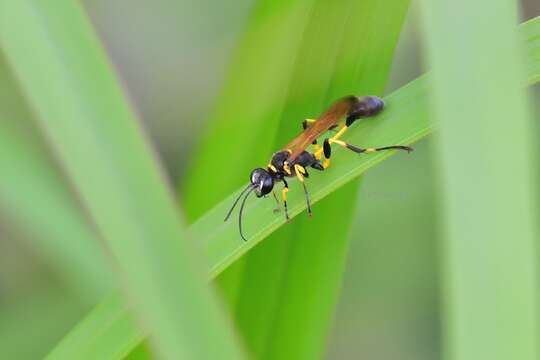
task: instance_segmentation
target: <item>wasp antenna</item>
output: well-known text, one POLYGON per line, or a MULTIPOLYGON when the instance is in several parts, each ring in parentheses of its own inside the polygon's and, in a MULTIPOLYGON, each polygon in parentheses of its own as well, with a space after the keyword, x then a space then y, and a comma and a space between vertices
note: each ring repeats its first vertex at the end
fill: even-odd
POLYGON ((246 188, 244 188, 234 202, 232 206, 228 212, 224 220, 226 222, 229 218, 232 213, 232 212, 242 196, 251 186, 252 188, 252 184, 248 184, 246 188))
POLYGON ((242 226, 242 219, 243 211, 245 204, 246 201, 248 197, 251 193, 257 187, 252 187, 247 193, 243 199, 242 202, 239 213, 239 231, 241 236, 244 241, 248 241, 247 240, 243 233, 242 226))

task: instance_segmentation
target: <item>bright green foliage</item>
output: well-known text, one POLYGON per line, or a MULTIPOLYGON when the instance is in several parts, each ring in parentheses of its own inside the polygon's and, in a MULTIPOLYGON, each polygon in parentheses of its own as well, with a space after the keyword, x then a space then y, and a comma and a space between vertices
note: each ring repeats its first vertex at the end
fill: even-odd
POLYGON ((93 316, 89 321, 83 322, 73 329, 63 341, 65 345, 57 348, 47 356, 47 359, 69 359, 73 358, 84 359, 122 359, 140 342, 145 338, 146 332, 136 325, 132 318, 131 312, 125 306, 125 301, 117 294, 102 301, 92 312, 93 316), (95 327, 99 327, 99 337, 94 333, 95 327))
MULTIPOLYGON (((190 219, 195 219, 240 185, 246 183, 255 164, 264 164, 272 150, 273 142, 286 96, 284 89, 288 88, 292 69, 299 50, 299 46, 311 9, 313 0, 277 1, 271 0, 257 1, 231 64, 226 81, 211 116, 207 133, 196 152, 181 192, 182 203, 190 219), (226 173, 209 175, 208 170, 215 169, 217 164, 228 164, 221 169, 226 173), (245 136, 239 136, 239 128, 245 136)), ((227 303, 234 303, 238 284, 241 280, 243 263, 240 261, 217 279, 227 303)))
MULTIPOLYGON (((0 117, 11 121, 0 125, 0 208, 28 234, 33 244, 69 288, 91 304, 111 282, 99 247, 106 248, 125 292, 113 291, 51 352, 49 359, 151 359, 145 345, 133 349, 152 333, 149 345, 165 358, 242 358, 244 352, 204 283, 199 257, 186 239, 195 239, 209 260, 211 279, 229 267, 221 281, 249 351, 261 358, 314 358, 320 356, 324 337, 337 293, 356 188, 354 179, 391 153, 361 156, 337 149, 332 166, 324 175, 313 171, 308 183, 315 205, 315 218, 309 221, 304 214, 285 227, 282 214, 272 214, 273 200, 250 199, 245 214, 248 243, 240 241, 236 221, 221 222, 238 189, 254 166, 264 166, 270 154, 299 130, 303 116, 314 117, 332 100, 346 93, 382 93, 392 51, 407 2, 295 0, 258 1, 213 114, 206 140, 201 143, 183 193, 189 218, 199 218, 186 232, 133 115, 86 18, 75 2, 61 0, 51 6, 28 0, 0 2, 0 44, 57 158, 52 162, 38 138, 22 122, 33 117, 20 102, 10 78, 0 91, 0 117), (226 176, 208 176, 212 163, 228 164, 235 161, 226 176), (277 232, 246 257, 246 252, 278 228, 277 232), (68 176, 68 184, 57 169, 68 176)), ((530 164, 536 164, 526 137, 529 131, 520 71, 525 65, 528 85, 540 80, 540 19, 535 19, 520 27, 528 55, 522 65, 513 30, 514 10, 500 0, 490 8, 456 2, 428 3, 429 47, 436 76, 419 79, 386 98, 387 108, 381 116, 356 123, 345 140, 364 146, 414 142, 432 131, 435 120, 428 111, 427 96, 435 93, 434 111, 441 121, 440 168, 445 181, 448 242, 446 335, 449 356, 464 358, 536 358, 536 307, 533 248, 534 214, 530 164), (461 32, 454 32, 458 20, 461 32)), ((305 211, 302 188, 294 180, 290 194, 291 216, 305 211)), ((66 307, 41 316, 41 322, 62 322, 78 310, 66 307)), ((2 319, 2 333, 22 319, 16 313, 2 319)), ((36 340, 31 332, 14 335, 18 344, 36 340)), ((45 308, 59 301, 44 293, 45 308)), ((27 316, 33 316, 37 310, 29 305, 27 316)), ((413 155, 399 154, 405 163, 413 155)))
MULTIPOLYGON (((167 189, 139 128, 91 28, 80 7, 72 1, 56 1, 54 7, 44 3, 17 0, 2 2, 0 6, 0 42, 28 100, 38 115, 40 123, 72 181, 91 217, 116 262, 129 302, 133 303, 140 321, 150 332, 157 351, 165 358, 212 358, 239 359, 242 354, 201 274, 194 249, 183 230, 174 201, 167 189), (40 53, 39 57, 31 56, 35 52, 40 53)), ((68 351, 62 358, 82 358, 68 351)), ((104 313, 113 308, 105 306, 104 313)), ((102 350, 113 349, 105 345, 102 350)), ((104 337, 110 342, 114 338, 104 337)))
MULTIPOLYGON (((214 277, 263 239, 285 223, 280 215, 271 216, 274 203, 270 201, 251 201, 247 208, 246 231, 251 237, 247 243, 242 242, 238 234, 237 224, 233 222, 223 223, 223 217, 237 193, 226 198, 190 227, 189 231, 197 238, 208 257, 211 266, 210 277, 214 277)), ((346 139, 354 143, 370 145, 381 143, 412 143, 430 133, 434 125, 430 119, 427 101, 428 90, 425 76, 405 86, 386 98, 387 108, 380 116, 359 124, 346 139)), ((92 341, 96 347, 107 346, 114 346, 120 349, 125 349, 127 344, 135 344, 141 333, 120 327, 104 336, 102 332, 114 325, 117 317, 122 318, 127 310, 122 304, 116 304, 109 299, 109 309, 105 312, 116 315, 101 320, 104 309, 98 307, 83 320, 76 331, 85 337, 68 337, 57 347, 56 351, 77 346, 81 349, 85 349, 85 342, 92 341), (119 340, 111 345, 111 338, 119 340)), ((328 172, 325 177, 313 177, 310 183, 314 201, 319 200, 352 180, 368 169, 391 155, 382 153, 360 158, 342 151, 334 163, 334 172, 328 172)), ((540 34, 540 18, 520 26, 520 32, 527 35, 524 40, 526 44, 528 64, 538 64, 538 59, 532 59, 531 54, 537 53, 539 47, 538 38, 540 34)), ((296 215, 305 209, 301 188, 294 184, 291 193, 291 216, 296 215)), ((527 67, 527 83, 534 83, 540 74, 527 67)), ((79 354, 82 359, 87 354, 79 354)), ((407 155, 401 155, 405 160, 407 155)))
MULTIPOLYGON (((464 0, 446 1, 425 1, 425 19, 430 31, 428 35, 428 52, 433 68, 431 82, 434 114, 440 123, 438 138, 438 161, 444 218, 442 229, 445 235, 444 284, 444 342, 447 358, 464 360, 483 359, 497 360, 507 359, 538 360, 537 338, 538 308, 536 265, 536 242, 538 238, 537 187, 534 176, 538 170, 538 160, 531 142, 533 125, 528 112, 524 62, 516 28, 517 10, 514 2, 497 0, 490 2, 490 6, 464 0)), ((529 47, 529 82, 537 80, 539 75, 530 73, 538 69, 539 51, 529 47)), ((539 36, 526 31, 538 46, 539 36)))
MULTIPOLYGON (((278 1, 263 0, 256 3, 232 61, 226 81, 208 123, 208 131, 197 151, 181 192, 182 203, 191 219, 195 219, 240 185, 246 183, 255 164, 265 164, 272 151, 273 142, 287 94, 284 90, 290 86, 291 74, 297 56, 301 56, 299 49, 306 24, 310 14, 313 0, 278 1), (226 174, 209 175, 208 169, 216 169, 219 165, 226 174)), ((236 302, 236 294, 243 275, 243 261, 239 261, 220 276, 218 282, 226 301, 232 305, 236 302)))
MULTIPOLYGON (((313 220, 302 216, 276 233, 244 259, 246 265, 236 310, 239 322, 252 353, 258 358, 272 359, 288 357, 299 359, 320 358, 339 289, 348 241, 350 224, 354 214, 357 185, 353 183, 341 189, 315 207, 313 220), (339 217, 329 215, 340 213, 339 217)), ((408 2, 399 0, 387 3, 395 10, 390 17, 375 1, 316 1, 297 59, 280 127, 275 140, 274 150, 278 149, 301 131, 301 122, 305 117, 316 118, 333 100, 348 94, 382 94, 390 64, 408 2)), ((314 170, 306 185, 311 189, 312 177, 326 177, 314 170)), ((334 157, 339 158, 342 152, 337 148, 334 157)))
POLYGON ((4 64, 0 63, 0 81, 4 86, 0 86, 0 167, 2 171, 0 178, 0 206, 5 214, 28 234, 27 239, 33 241, 32 246, 46 259, 48 264, 55 267, 57 273, 74 292, 78 293, 82 302, 91 306, 103 296, 110 286, 110 276, 97 239, 87 224, 83 214, 79 212, 76 201, 66 190, 67 185, 51 165, 52 160, 45 156, 45 147, 30 126, 32 117, 16 89, 15 81, 4 64), (37 183, 34 179, 41 179, 37 183))
POLYGON ((526 53, 525 59, 526 65, 522 71, 525 71, 528 85, 531 85, 540 81, 540 23, 538 18, 534 18, 520 26, 520 30, 518 35, 526 45, 524 49, 526 53))

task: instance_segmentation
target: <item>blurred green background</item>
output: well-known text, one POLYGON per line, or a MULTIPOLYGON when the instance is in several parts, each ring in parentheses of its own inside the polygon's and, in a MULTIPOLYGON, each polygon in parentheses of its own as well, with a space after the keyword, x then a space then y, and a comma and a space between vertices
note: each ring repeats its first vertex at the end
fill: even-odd
MULTIPOLYGON (((388 159, 365 175, 357 197, 342 290, 331 328, 325 359, 440 359, 440 240, 437 234, 438 195, 435 189, 435 160, 432 141, 430 137, 417 144, 412 156, 399 155, 388 159)), ((166 175, 171 184, 183 184, 196 146, 205 130, 205 121, 209 119, 238 42, 244 32, 254 0, 181 2, 160 0, 152 2, 137 0, 126 1, 84 0, 83 4, 140 119, 164 166, 166 175)), ((25 220, 27 209, 10 194, 9 181, 4 181, 0 190, 0 341, 1 357, 7 359, 33 359, 42 357, 87 313, 111 285, 113 280, 100 254, 100 246, 73 250, 73 264, 65 262, 74 243, 59 243, 64 254, 56 253, 42 243, 55 240, 40 231, 41 224, 25 220), (76 281, 79 275, 94 279, 93 283, 81 284, 76 281)), ((42 194, 33 185, 35 167, 43 166, 33 160, 36 154, 48 153, 46 141, 29 119, 33 117, 4 58, 0 56, 0 114, 2 118, 2 143, 12 142, 21 149, 17 155, 28 160, 23 163, 11 162, 4 153, 2 177, 13 176, 12 183, 24 182, 27 192, 47 203, 47 196, 61 198, 63 194, 42 194)), ((419 3, 412 1, 394 56, 386 95, 425 72, 419 3)), ((90 238, 92 230, 82 215, 60 209, 33 209, 38 216, 58 217, 57 228, 47 230, 47 234, 66 231, 90 238), (76 229, 65 229, 62 218, 72 217, 82 225, 76 229)), ((535 0, 523 0, 521 21, 540 15, 540 3, 535 0)), ((62 171, 51 158, 49 172, 70 189, 72 185, 62 177, 62 171)), ((540 114, 540 86, 530 89, 536 114, 540 114)), ((79 206, 75 197, 64 200, 75 210, 79 206)), ((315 217, 332 221, 331 215, 316 213, 315 217)))

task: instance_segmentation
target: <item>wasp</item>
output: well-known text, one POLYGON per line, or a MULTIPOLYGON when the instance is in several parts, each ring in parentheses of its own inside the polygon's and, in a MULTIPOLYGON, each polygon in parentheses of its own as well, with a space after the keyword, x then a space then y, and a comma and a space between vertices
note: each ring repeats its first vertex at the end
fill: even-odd
POLYGON ((273 187, 279 182, 283 182, 283 187, 281 192, 286 221, 289 220, 287 204, 287 193, 290 189, 286 178, 296 177, 303 186, 306 202, 308 215, 312 216, 311 206, 309 193, 304 180, 309 177, 308 168, 323 171, 329 167, 334 144, 359 154, 366 154, 388 150, 402 150, 410 152, 414 149, 408 146, 394 145, 372 148, 363 148, 352 145, 340 139, 354 122, 360 119, 374 116, 382 111, 384 107, 384 102, 381 98, 374 96, 346 96, 336 101, 316 119, 305 119, 302 124, 304 130, 282 149, 274 153, 266 168, 255 168, 250 175, 250 182, 237 197, 225 218, 226 222, 243 195, 239 213, 239 232, 243 240, 247 241, 242 229, 242 216, 246 200, 253 191, 258 198, 265 196, 271 192, 279 205, 279 201, 273 187), (319 138, 329 131, 334 131, 334 135, 324 139, 322 146, 317 142, 319 138), (313 148, 313 153, 306 150, 311 144, 313 148))

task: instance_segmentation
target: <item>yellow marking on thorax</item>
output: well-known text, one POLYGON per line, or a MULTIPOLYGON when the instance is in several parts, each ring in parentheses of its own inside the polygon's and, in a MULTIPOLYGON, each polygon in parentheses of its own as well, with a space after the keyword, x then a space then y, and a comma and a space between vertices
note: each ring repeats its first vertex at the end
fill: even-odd
POLYGON ((287 162, 284 162, 283 168, 288 175, 291 175, 291 171, 287 162))
POLYGON ((296 172, 297 178, 298 176, 299 181, 303 182, 304 180, 304 176, 303 176, 306 172, 305 168, 298 164, 295 164, 294 167, 296 172))
POLYGON ((267 167, 271 169, 274 173, 277 173, 278 172, 276 168, 270 163, 267 167))

